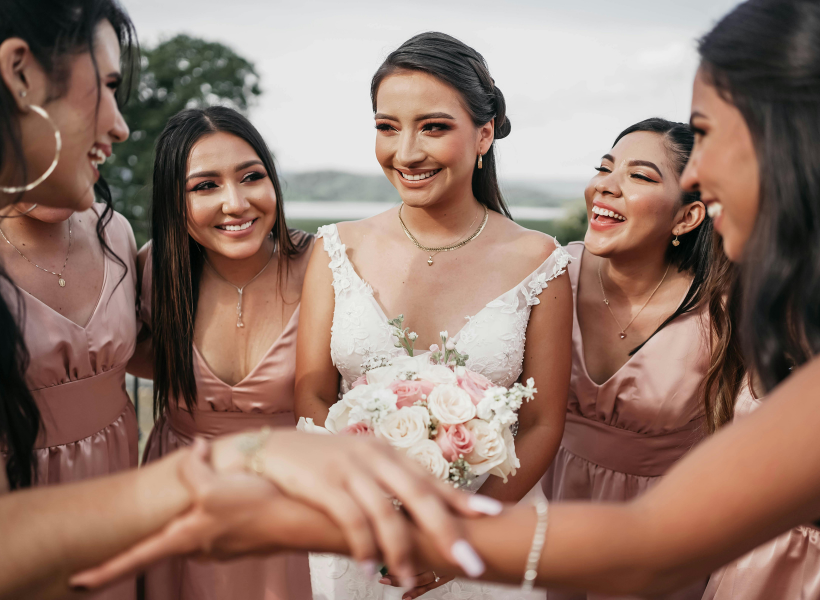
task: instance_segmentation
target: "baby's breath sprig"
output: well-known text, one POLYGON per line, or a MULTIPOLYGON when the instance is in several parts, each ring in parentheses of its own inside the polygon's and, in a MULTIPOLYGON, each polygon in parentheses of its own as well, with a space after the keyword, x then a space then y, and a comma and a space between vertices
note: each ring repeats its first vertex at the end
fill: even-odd
POLYGON ((451 463, 448 475, 448 481, 452 483, 454 488, 463 488, 469 485, 474 478, 471 467, 463 457, 460 457, 451 463))
POLYGON ((388 323, 393 329, 393 335, 397 338, 397 342, 393 345, 398 348, 403 348, 410 357, 414 357, 414 344, 418 337, 418 335, 414 332, 409 331, 409 328, 403 327, 404 315, 400 314, 397 318, 388 321, 388 323))
POLYGON ((465 366, 470 355, 460 353, 456 348, 455 343, 449 339, 449 335, 447 331, 443 331, 439 333, 442 344, 440 350, 438 345, 434 345, 430 348, 432 353, 431 358, 434 363, 452 367, 461 366, 465 366))

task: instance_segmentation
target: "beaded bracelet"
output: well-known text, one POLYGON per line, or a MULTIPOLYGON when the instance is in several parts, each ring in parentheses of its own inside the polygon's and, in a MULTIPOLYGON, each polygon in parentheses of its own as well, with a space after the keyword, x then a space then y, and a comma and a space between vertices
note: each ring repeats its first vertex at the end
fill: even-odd
POLYGON ((539 501, 535 505, 537 520, 531 549, 528 556, 522 586, 522 590, 526 592, 532 591, 537 574, 537 569, 545 542, 548 520, 548 503, 545 501, 539 501))
POLYGON ((264 448, 271 431, 271 427, 263 427, 260 432, 248 433, 239 436, 236 443, 238 450, 244 455, 245 461, 245 469, 255 474, 260 476, 264 475, 265 469, 265 459, 264 448))

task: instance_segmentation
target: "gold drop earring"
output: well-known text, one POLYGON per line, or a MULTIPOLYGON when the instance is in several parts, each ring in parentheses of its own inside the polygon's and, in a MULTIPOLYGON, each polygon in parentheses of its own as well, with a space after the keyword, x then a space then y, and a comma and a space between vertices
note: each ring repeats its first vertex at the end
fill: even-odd
POLYGON ((677 235, 676 234, 674 241, 673 239, 672 244, 674 247, 678 247, 680 244, 680 242, 677 235))
POLYGON ((477 168, 480 169, 484 168, 483 167, 483 155, 479 153, 478 158, 477 168))

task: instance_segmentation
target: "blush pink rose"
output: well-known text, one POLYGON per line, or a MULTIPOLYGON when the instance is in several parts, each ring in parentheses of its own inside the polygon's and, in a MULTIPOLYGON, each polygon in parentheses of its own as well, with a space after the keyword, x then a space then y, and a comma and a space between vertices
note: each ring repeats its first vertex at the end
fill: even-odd
POLYGON ((340 434, 355 435, 373 435, 374 433, 372 429, 365 423, 357 423, 352 425, 348 425, 339 431, 340 434))
POLYGON ((427 396, 434 388, 436 384, 423 380, 395 380, 388 387, 397 397, 397 408, 402 408, 412 406, 418 401, 423 401, 422 395, 427 396))
POLYGON ((351 389, 355 388, 360 385, 364 385, 367 384, 366 374, 363 374, 355 380, 353 381, 351 385, 351 389))
POLYGON ((457 374, 458 386, 470 395, 472 401, 476 406, 480 402, 484 395, 484 391, 495 385, 492 382, 482 375, 472 371, 465 369, 459 374, 457 374))
POLYGON ((441 450, 444 457, 450 462, 457 460, 460 455, 467 455, 474 450, 475 440, 473 433, 461 423, 456 425, 439 425, 438 432, 435 440, 441 450))

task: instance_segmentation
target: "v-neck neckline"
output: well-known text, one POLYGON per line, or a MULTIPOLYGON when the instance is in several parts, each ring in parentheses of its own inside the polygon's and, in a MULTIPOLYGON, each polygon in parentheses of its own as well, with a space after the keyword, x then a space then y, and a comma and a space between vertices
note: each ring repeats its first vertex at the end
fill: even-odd
MULTIPOLYGON (((458 331, 454 335, 449 335, 449 339, 456 342, 460 335, 466 327, 492 304, 500 300, 509 294, 518 291, 527 280, 531 279, 534 274, 538 272, 541 268, 552 256, 551 254, 545 261, 516 285, 483 305, 481 309, 473 315, 465 317, 466 321, 458 331)), ((361 277, 345 251, 342 253, 343 257, 353 274, 370 292, 367 296, 371 299, 377 311, 382 318, 385 324, 392 319, 387 317, 386 312, 375 296, 372 285, 361 277)), ((334 224, 335 233, 339 243, 343 244, 340 236, 338 232, 338 228, 334 224)))
POLYGON ((265 363, 272 353, 274 349, 278 346, 292 327, 296 318, 300 311, 301 302, 296 308, 282 331, 255 366, 238 382, 233 385, 229 384, 216 375, 197 347, 193 342, 192 346, 199 360, 206 370, 208 374, 221 384, 226 387, 233 389, 240 387, 265 363))

